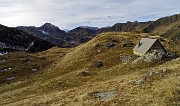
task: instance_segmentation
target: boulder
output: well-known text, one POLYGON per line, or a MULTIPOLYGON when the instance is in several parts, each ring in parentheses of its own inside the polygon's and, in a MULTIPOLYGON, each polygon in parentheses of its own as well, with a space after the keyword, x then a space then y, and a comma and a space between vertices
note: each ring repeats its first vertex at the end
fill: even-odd
POLYGON ((94 48, 100 47, 100 44, 94 44, 93 47, 94 48))
POLYGON ((24 62, 29 62, 31 60, 28 58, 21 58, 21 61, 24 62))
POLYGON ((121 62, 125 63, 129 61, 130 61, 131 57, 131 56, 124 55, 120 54, 119 59, 121 62))
POLYGON ((156 60, 162 60, 164 55, 163 53, 154 51, 152 52, 150 52, 134 60, 132 63, 135 63, 144 61, 148 62, 152 62, 156 60))
POLYGON ((32 69, 32 71, 37 71, 39 69, 32 69))
POLYGON ((116 44, 112 42, 109 42, 105 43, 105 45, 106 48, 111 48, 115 46, 116 44))
POLYGON ((59 55, 60 57, 64 57, 65 55, 65 53, 64 52, 60 52, 59 55))
POLYGON ((150 53, 149 52, 146 56, 145 54, 145 60, 143 61, 151 62, 155 60, 161 60, 163 56, 164 55, 160 52, 154 52, 150 53))
POLYGON ((103 50, 98 50, 97 53, 101 53, 102 51, 103 50))
POLYGON ((135 44, 131 42, 127 42, 123 44, 123 47, 133 47, 134 45, 135 44))
POLYGON ((94 92, 90 94, 93 98, 103 101, 105 101, 111 99, 116 96, 118 95, 116 91, 105 91, 101 92, 94 92))
POLYGON ((103 63, 101 61, 97 60, 93 62, 92 65, 93 67, 98 68, 103 67, 103 63))
POLYGON ((119 42, 117 39, 112 38, 108 38, 107 41, 110 42, 116 43, 119 42))
POLYGON ((90 76, 91 74, 91 72, 87 71, 83 71, 79 73, 81 74, 79 75, 86 76, 90 76))

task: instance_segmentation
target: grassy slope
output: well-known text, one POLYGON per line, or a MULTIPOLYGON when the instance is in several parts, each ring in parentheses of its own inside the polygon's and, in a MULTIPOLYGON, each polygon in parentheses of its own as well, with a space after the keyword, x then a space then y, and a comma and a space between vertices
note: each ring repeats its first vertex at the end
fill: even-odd
POLYGON ((15 52, 4 56, 0 56, 0 81, 6 83, 12 82, 10 81, 7 82, 3 80, 3 79, 14 76, 18 77, 15 79, 18 79, 22 77, 27 77, 27 78, 34 74, 40 73, 48 66, 51 61, 51 60, 43 56, 37 54, 33 54, 20 52, 15 52), (3 69, 7 69, 10 68, 12 69, 6 70, 3 69))
POLYGON ((151 32, 152 34, 157 36, 161 36, 165 38, 171 39, 177 41, 179 41, 180 29, 179 30, 180 22, 180 21, 175 22, 170 24, 163 24, 154 28, 151 32))
POLYGON ((153 30, 152 29, 152 33, 159 35, 161 35, 165 33, 173 27, 179 23, 177 21, 176 23, 172 23, 167 25, 165 24, 166 25, 161 25, 157 27, 153 30))
MULTIPOLYGON (((123 105, 146 105, 150 103, 156 105, 164 105, 168 103, 177 103, 178 97, 179 88, 178 83, 180 72, 179 74, 180 60, 165 63, 159 62, 162 66, 157 66, 158 64, 139 63, 139 65, 125 64, 119 61, 119 55, 122 54, 128 55, 132 57, 132 60, 137 57, 132 54, 132 47, 121 47, 127 40, 131 40, 135 43, 143 36, 147 36, 147 34, 142 34, 120 33, 110 32, 112 33, 105 33, 98 36, 94 39, 73 49, 69 49, 53 48, 49 50, 35 55, 46 58, 49 65, 44 68, 40 74, 32 74, 30 78, 19 77, 22 78, 10 84, 6 83, 1 84, 0 91, 0 105, 67 105, 106 105, 110 104, 118 105, 122 104, 123 105), (151 70, 153 68, 158 71, 162 70, 162 68, 168 68, 169 72, 170 72, 167 78, 156 78, 149 81, 142 85, 135 85, 130 82, 137 79, 145 73, 151 70), (99 91, 110 91, 115 90, 119 93, 115 98, 107 101, 100 101, 93 98, 89 96, 92 92, 99 91), (100 68, 95 68, 91 66, 92 62, 96 60, 99 60, 103 62, 104 66, 100 68), (110 48, 106 48, 105 44, 113 38, 116 42, 116 46, 110 48), (90 73, 90 76, 82 76, 80 72, 85 71, 90 73), (98 47, 92 47, 98 44, 98 47)), ((163 43, 168 50, 174 52, 179 53, 177 44, 167 41, 163 41, 163 43), (173 48, 170 46, 175 45, 173 48)), ((38 61, 33 62, 39 66, 38 61)))
POLYGON ((170 28, 167 32, 167 33, 162 34, 162 36, 167 38, 170 39, 177 40, 177 42, 179 38, 180 39, 179 35, 180 37, 180 23, 177 23, 177 24, 170 28))

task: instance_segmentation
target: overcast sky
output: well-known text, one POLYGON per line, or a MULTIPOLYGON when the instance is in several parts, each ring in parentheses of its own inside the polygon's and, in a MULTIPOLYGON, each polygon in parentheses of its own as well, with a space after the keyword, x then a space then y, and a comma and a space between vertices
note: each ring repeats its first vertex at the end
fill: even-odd
POLYGON ((8 26, 40 26, 45 23, 49 22, 57 26, 61 29, 70 29, 74 28, 78 26, 95 26, 99 27, 112 25, 118 22, 135 21, 135 20, 140 21, 144 21, 155 20, 162 16, 166 16, 175 14, 180 13, 180 0, 0 0, 0 24, 8 26))

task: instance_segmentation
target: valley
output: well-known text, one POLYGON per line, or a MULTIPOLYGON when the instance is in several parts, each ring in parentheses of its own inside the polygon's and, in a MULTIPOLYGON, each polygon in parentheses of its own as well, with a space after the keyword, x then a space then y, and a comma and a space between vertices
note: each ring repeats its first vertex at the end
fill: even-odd
POLYGON ((138 106, 153 105, 157 106, 174 105, 179 105, 180 79, 180 53, 179 30, 180 14, 162 18, 155 21, 143 22, 135 22, 119 23, 107 28, 82 27, 78 27, 72 30, 68 31, 68 33, 49 23, 47 23, 40 27, 22 27, 12 28, 1 26, 0 31, 0 46, 2 51, 7 51, 9 54, 0 55, 0 106, 17 106, 21 105, 30 106, 48 106, 52 105, 73 106, 107 106, 112 105, 116 106, 123 105, 134 105, 138 106), (133 53, 133 49, 139 42, 143 38, 159 39, 165 49, 172 58, 164 59, 155 59, 149 62, 143 60, 135 62, 135 60, 140 57, 134 54, 133 53), (22 50, 14 47, 25 48, 22 50), (32 42, 36 42, 33 45, 32 42))

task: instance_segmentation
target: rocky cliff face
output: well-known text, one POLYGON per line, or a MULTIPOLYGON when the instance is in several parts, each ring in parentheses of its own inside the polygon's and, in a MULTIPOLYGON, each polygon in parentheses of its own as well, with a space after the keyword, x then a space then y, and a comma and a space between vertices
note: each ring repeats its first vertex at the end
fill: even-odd
POLYGON ((0 51, 11 51, 15 50, 22 51, 33 52, 37 52, 41 51, 46 50, 52 47, 53 45, 49 43, 48 42, 38 38, 34 36, 19 30, 15 29, 16 28, 11 28, 1 25, 0 26, 0 51))
POLYGON ((135 22, 120 23, 117 23, 111 27, 99 29, 98 32, 98 33, 107 32, 113 32, 111 31, 120 32, 127 32, 136 31, 140 30, 145 27, 151 23, 151 21, 147 22, 139 22, 135 21, 135 22))
POLYGON ((156 35, 157 35, 170 39, 177 41, 180 41, 180 14, 176 14, 171 16, 161 18, 153 22, 143 29, 143 32, 148 33, 152 33, 156 35))
POLYGON ((167 25, 178 22, 179 20, 180 22, 180 14, 176 14, 168 17, 164 17, 157 20, 153 22, 145 28, 142 30, 146 33, 149 33, 157 27, 164 25, 167 25))
POLYGON ((165 33, 161 35, 163 37, 174 40, 175 41, 180 41, 180 23, 174 26, 165 33))

